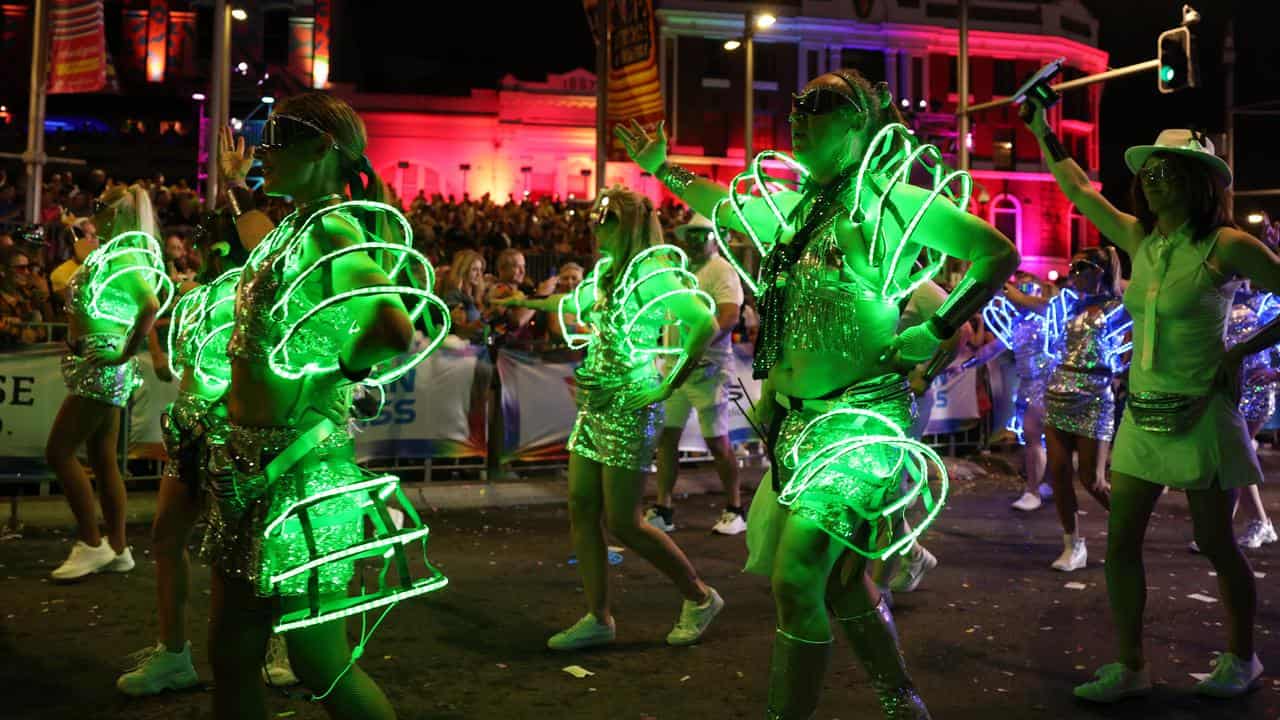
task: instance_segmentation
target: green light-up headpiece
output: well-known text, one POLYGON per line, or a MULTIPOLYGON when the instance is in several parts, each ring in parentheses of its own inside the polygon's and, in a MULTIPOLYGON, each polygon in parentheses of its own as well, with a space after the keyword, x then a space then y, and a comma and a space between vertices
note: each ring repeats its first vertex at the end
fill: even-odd
POLYGON ((354 214, 364 218, 382 215, 395 237, 389 240, 374 235, 368 228, 373 222, 357 222, 365 239, 333 251, 304 268, 285 288, 270 311, 272 317, 288 324, 280 340, 269 354, 269 365, 274 372, 285 378, 297 379, 309 374, 333 372, 338 369, 336 357, 317 358, 297 342, 300 331, 311 329, 335 332, 326 322, 332 319, 326 312, 354 298, 396 294, 405 300, 410 320, 416 325, 421 319, 427 328, 428 342, 421 348, 381 363, 373 368, 364 385, 382 385, 391 383, 404 375, 436 349, 448 333, 450 324, 448 307, 434 292, 435 272, 427 258, 412 248, 412 231, 406 219, 397 209, 383 203, 353 200, 326 207, 317 211, 295 230, 292 222, 283 222, 250 256, 250 265, 272 251, 262 250, 263 246, 285 242, 300 244, 307 231, 323 218, 334 213, 354 214), (353 253, 366 253, 386 271, 391 285, 363 287, 335 294, 309 307, 297 318, 289 318, 290 307, 308 279, 334 272, 334 261, 353 253))
POLYGON ((788 507, 811 491, 826 497, 837 497, 871 528, 864 548, 834 530, 831 535, 858 554, 871 559, 887 557, 896 552, 906 552, 942 509, 950 485, 943 460, 928 446, 908 437, 900 426, 880 413, 859 408, 838 408, 825 413, 808 422, 796 438, 790 450, 780 461, 791 470, 791 477, 777 500, 788 507), (908 512, 919 500, 924 516, 912 520, 910 531, 894 537, 892 517, 896 514, 908 512), (907 491, 899 493, 901 473, 905 470, 910 481, 907 491), (930 484, 929 465, 936 470, 938 484, 936 492, 930 484))
POLYGON ((166 271, 164 258, 159 243, 153 236, 141 231, 129 231, 117 235, 87 256, 84 264, 89 272, 89 301, 88 314, 93 318, 112 321, 127 326, 133 325, 135 316, 119 302, 113 302, 123 291, 116 287, 130 273, 137 273, 144 281, 160 303, 159 316, 166 312, 174 297, 174 286, 166 271))

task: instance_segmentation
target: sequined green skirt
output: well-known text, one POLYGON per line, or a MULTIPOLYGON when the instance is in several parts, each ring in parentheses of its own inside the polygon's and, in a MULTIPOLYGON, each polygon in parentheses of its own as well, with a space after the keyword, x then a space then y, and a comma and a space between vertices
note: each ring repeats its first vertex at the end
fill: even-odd
POLYGON ((650 368, 631 373, 627 378, 598 379, 580 371, 576 377, 579 410, 567 444, 569 452, 604 465, 640 471, 651 464, 663 419, 663 404, 655 403, 633 410, 624 409, 623 405, 637 393, 653 388, 659 382, 655 371, 650 368))
MULTIPOLYGON (((877 548, 867 546, 868 525, 879 526, 879 533, 889 530, 883 514, 902 500, 905 487, 901 478, 913 454, 940 465, 935 455, 904 435, 915 414, 914 397, 902 376, 888 376, 852 386, 835 399, 823 401, 799 401, 801 408, 787 410, 774 444, 775 465, 762 481, 752 502, 748 524, 748 572, 771 575, 778 541, 789 513, 807 518, 841 544, 872 557, 877 548)), ((928 496, 928 504, 940 507, 945 493, 945 472, 939 497, 928 496)))
POLYGON ((193 393, 180 392, 178 398, 167 407, 161 418, 162 439, 166 456, 164 477, 182 482, 195 497, 203 488, 205 472, 209 462, 211 450, 225 442, 227 422, 220 412, 215 412, 215 402, 193 393))
POLYGON ((99 333, 81 336, 76 342, 76 346, 61 358, 61 370, 64 382, 70 394, 118 407, 124 407, 135 389, 142 383, 138 360, 132 357, 119 365, 95 366, 83 357, 91 350, 119 350, 125 346, 126 338, 117 334, 99 333))
MULTIPOLYGON (((265 537, 267 526, 294 503, 323 492, 336 490, 364 479, 364 473, 355 462, 352 438, 344 431, 336 431, 271 483, 263 469, 302 434, 298 429, 283 427, 249 427, 230 425, 225 444, 213 454, 208 471, 209 504, 207 529, 201 555, 223 574, 249 582, 261 597, 308 595, 308 573, 300 574, 273 586, 270 578, 281 570, 306 563, 312 556, 297 521, 292 519, 281 531, 265 537)), ((309 514, 318 555, 356 545, 365 535, 359 496, 339 493, 313 506, 309 514)), ((319 593, 345 593, 354 572, 354 561, 327 563, 318 571, 319 593)))

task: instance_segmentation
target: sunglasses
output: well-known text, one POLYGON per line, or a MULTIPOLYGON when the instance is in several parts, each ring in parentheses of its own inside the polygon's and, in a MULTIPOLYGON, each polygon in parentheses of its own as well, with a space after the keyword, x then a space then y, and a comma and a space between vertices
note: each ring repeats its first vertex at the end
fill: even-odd
POLYGON ((311 122, 295 116, 276 113, 267 120, 263 128, 259 148, 266 151, 279 150, 299 141, 328 134, 326 130, 311 122))
POLYGON ((851 107, 861 113, 863 109, 856 100, 844 94, 828 88, 814 88, 809 90, 793 95, 792 111, 788 116, 788 121, 794 123, 802 117, 824 115, 847 107, 851 107))
POLYGON ((1072 263, 1070 267, 1071 274, 1079 275, 1094 270, 1100 272, 1104 272, 1104 268, 1100 265, 1094 262, 1087 260, 1077 260, 1072 263))
POLYGON ((1165 183, 1177 179, 1178 175, 1176 171, 1167 163, 1160 163, 1140 170, 1139 177, 1142 183, 1150 185, 1165 183))

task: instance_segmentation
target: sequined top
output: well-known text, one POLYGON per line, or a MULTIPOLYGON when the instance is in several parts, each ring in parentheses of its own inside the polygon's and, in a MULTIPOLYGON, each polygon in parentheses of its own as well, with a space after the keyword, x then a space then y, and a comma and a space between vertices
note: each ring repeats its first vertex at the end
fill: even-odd
POLYGON ((1121 300, 1112 299, 1079 307, 1067 323, 1065 332, 1053 349, 1059 368, 1090 373, 1111 374, 1121 369, 1119 356, 1125 343, 1124 335, 1128 321, 1121 300))
MULTIPOLYGON (((1262 325, 1256 312, 1248 304, 1240 303, 1232 306, 1229 314, 1226 341, 1225 345, 1228 349, 1245 340, 1257 332, 1262 325)), ((1245 357, 1242 363, 1241 370, 1241 376, 1243 380, 1247 381, 1250 375, 1257 370, 1271 367, 1275 348, 1269 348, 1245 357)))
POLYGON ((1217 241, 1217 233, 1201 242, 1194 244, 1189 223, 1164 238, 1153 232, 1144 239, 1134 254, 1132 278, 1124 296, 1124 304, 1134 321, 1133 334, 1134 352, 1129 377, 1130 392, 1158 392, 1191 395, 1208 395, 1225 350, 1224 339, 1227 317, 1234 295, 1234 287, 1206 263, 1217 241))
MULTIPOLYGON (((652 355, 634 351, 639 347, 658 347, 662 328, 667 322, 665 311, 658 307, 649 308, 644 317, 637 317, 645 303, 657 293, 643 282, 631 293, 623 294, 616 290, 606 291, 598 288, 601 261, 593 270, 590 277, 581 284, 579 289, 595 295, 595 302, 579 314, 580 321, 588 326, 590 336, 586 356, 575 374, 579 386, 595 388, 617 388, 624 385, 656 381, 658 376, 652 355), (633 326, 628 334, 627 325, 633 326)), ((633 266, 615 281, 615 287, 624 287, 651 268, 665 263, 663 259, 655 258, 641 266, 633 266)))
POLYGON ((842 277, 843 257, 833 224, 808 245, 786 276, 785 314, 787 323, 782 345, 785 350, 829 353, 853 364, 861 364, 865 342, 861 336, 860 310, 869 302, 880 304, 896 313, 896 303, 884 296, 869 282, 856 275, 858 282, 851 282, 842 277))
MULTIPOLYGON (((226 352, 231 357, 265 365, 287 330, 325 298, 333 295, 332 269, 309 274, 299 289, 285 297, 284 290, 306 269, 302 262, 307 238, 315 225, 315 216, 301 221, 296 211, 284 219, 255 249, 242 271, 236 291, 234 327, 226 352)), ((290 344, 290 354, 304 364, 307 358, 335 358, 353 324, 348 304, 335 303, 301 327, 290 344)), ((337 212, 353 225, 359 226, 358 222, 342 211, 337 212)))
POLYGON ((1053 356, 1046 352, 1046 340, 1045 336, 1046 320, 1042 315, 1027 312, 1015 323, 1012 334, 1012 339, 1016 373, 1021 379, 1030 380, 1047 378, 1055 364, 1053 356))

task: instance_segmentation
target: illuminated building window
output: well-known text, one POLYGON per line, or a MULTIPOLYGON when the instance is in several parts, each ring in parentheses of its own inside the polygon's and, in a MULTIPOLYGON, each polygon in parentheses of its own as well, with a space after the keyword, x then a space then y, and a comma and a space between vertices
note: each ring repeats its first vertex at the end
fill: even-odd
POLYGON ((1071 206, 1068 215, 1068 235, 1070 242, 1070 254, 1073 255, 1080 250, 1090 246, 1088 227, 1088 222, 1078 211, 1074 206, 1071 206))
POLYGON ((1013 242, 1021 252, 1022 246, 1020 234, 1022 211, 1021 203, 1013 196, 1006 194, 1001 194, 992 199, 989 211, 989 222, 1013 242))

